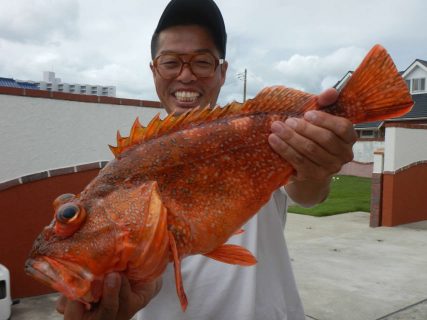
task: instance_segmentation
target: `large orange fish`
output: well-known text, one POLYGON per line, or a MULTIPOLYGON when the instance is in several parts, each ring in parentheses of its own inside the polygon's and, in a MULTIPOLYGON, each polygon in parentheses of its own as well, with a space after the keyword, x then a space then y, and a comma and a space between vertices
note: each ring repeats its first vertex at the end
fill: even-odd
POLYGON ((145 128, 136 120, 127 139, 118 135, 117 147, 111 147, 115 157, 79 195, 65 194, 54 201, 54 219, 42 232, 36 240, 26 264, 26 272, 69 297, 87 303, 99 301, 104 274, 113 271, 122 272, 134 283, 151 281, 160 276, 170 261, 174 263, 177 292, 184 310, 187 305, 180 272, 180 260, 189 255, 201 254, 222 262, 247 266, 255 264, 256 260, 250 252, 240 246, 225 244, 229 237, 235 233, 267 202, 273 191, 285 184, 293 171, 292 167, 270 148, 267 140, 272 122, 276 120, 284 120, 289 116, 301 116, 308 110, 318 109, 350 119, 354 123, 365 122, 399 116, 409 111, 413 104, 408 88, 385 50, 379 44, 371 50, 340 93, 337 103, 330 107, 320 109, 315 95, 284 87, 265 88, 253 99, 243 104, 232 103, 223 108, 196 109, 179 116, 169 115, 163 121, 156 117, 145 128))

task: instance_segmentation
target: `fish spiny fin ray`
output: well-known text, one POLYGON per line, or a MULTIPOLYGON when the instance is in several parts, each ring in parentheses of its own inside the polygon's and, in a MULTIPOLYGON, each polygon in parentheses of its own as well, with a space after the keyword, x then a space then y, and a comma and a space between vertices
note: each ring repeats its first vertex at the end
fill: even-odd
POLYGON ((273 86, 265 88, 257 94, 254 99, 248 100, 243 107, 243 112, 256 112, 260 111, 267 112, 286 112, 286 114, 292 116, 301 115, 301 107, 306 104, 309 100, 317 98, 315 95, 283 86, 273 86))
POLYGON ((173 114, 168 115, 163 121, 158 114, 154 117, 146 127, 142 126, 137 118, 132 127, 129 137, 121 137, 119 132, 117 138, 117 147, 109 146, 116 158, 124 151, 133 146, 157 137, 195 126, 208 121, 212 121, 237 115, 258 112, 281 112, 285 111, 289 114, 297 114, 300 107, 307 101, 315 96, 298 90, 277 86, 263 89, 254 99, 247 100, 245 103, 232 102, 223 107, 216 106, 215 108, 206 107, 204 108, 195 108, 181 115, 177 116, 173 114))
POLYGON ((234 264, 242 266, 251 266, 256 264, 257 262, 256 258, 246 249, 240 246, 236 245, 228 244, 224 244, 219 247, 213 251, 205 254, 203 254, 207 257, 223 262, 223 263, 234 264))
POLYGON ((183 311, 185 311, 188 305, 188 301, 185 293, 182 280, 181 269, 180 260, 175 240, 173 235, 172 232, 168 231, 171 253, 172 253, 173 261, 175 276, 176 288, 178 296, 180 300, 181 306, 183 311))
POLYGON ((233 102, 222 108, 218 106, 214 108, 207 107, 205 108, 195 108, 181 115, 177 116, 173 114, 169 114, 164 120, 160 119, 160 114, 157 114, 146 127, 141 125, 138 118, 135 121, 130 131, 129 137, 122 137, 118 131, 117 136, 117 146, 109 146, 116 158, 124 151, 133 146, 157 137, 195 126, 201 123, 236 115, 242 113, 243 104, 237 102, 233 102))

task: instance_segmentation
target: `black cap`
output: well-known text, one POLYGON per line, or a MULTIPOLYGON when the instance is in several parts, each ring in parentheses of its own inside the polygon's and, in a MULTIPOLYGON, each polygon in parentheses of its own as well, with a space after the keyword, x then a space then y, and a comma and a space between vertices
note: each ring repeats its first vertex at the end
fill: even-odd
MULTIPOLYGON (((154 32, 153 38, 154 39, 155 35, 168 28, 174 26, 195 24, 205 27, 211 34, 215 44, 220 53, 221 58, 225 58, 227 36, 223 18, 219 8, 213 0, 171 0, 165 9, 154 32)), ((152 55, 153 51, 153 40, 152 41, 152 55)))

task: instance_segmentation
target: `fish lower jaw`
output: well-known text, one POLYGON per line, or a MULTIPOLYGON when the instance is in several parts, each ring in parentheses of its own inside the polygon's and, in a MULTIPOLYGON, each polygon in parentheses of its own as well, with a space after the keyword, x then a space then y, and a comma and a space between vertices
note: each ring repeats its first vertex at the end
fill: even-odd
POLYGON ((51 259, 47 260, 43 259, 28 259, 25 265, 25 269, 26 273, 34 278, 66 296, 69 300, 78 300, 85 304, 96 302, 100 297, 92 293, 92 288, 93 276, 89 271, 79 270, 75 271, 63 266, 58 267, 60 263, 51 259))

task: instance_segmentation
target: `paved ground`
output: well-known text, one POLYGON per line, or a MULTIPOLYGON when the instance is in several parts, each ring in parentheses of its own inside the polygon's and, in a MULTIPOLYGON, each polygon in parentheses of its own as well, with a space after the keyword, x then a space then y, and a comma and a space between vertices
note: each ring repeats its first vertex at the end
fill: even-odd
MULTIPOLYGON (((307 320, 427 320, 427 221, 390 228, 369 228, 369 214, 358 212, 321 218, 289 214, 286 235, 297 281, 305 308, 307 320)), ((55 294, 32 298, 22 299, 20 304, 13 306, 12 320, 41 319, 51 320, 61 319, 54 309, 55 294)))
POLYGON ((369 228, 369 215, 365 213, 351 213, 322 218, 290 214, 288 219, 286 235, 297 282, 308 319, 329 320, 395 320, 400 319, 427 320, 427 221, 394 227, 369 228))

